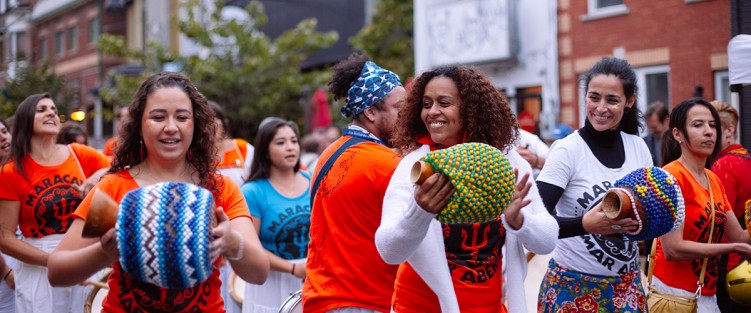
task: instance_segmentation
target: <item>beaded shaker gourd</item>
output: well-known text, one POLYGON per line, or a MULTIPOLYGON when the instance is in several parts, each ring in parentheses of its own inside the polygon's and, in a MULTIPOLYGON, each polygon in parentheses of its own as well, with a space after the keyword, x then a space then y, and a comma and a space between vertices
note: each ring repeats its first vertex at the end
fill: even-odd
POLYGON ((414 183, 420 184, 435 171, 445 174, 450 180, 454 187, 454 192, 449 202, 437 217, 440 222, 452 224, 461 223, 480 223, 497 219, 509 204, 513 195, 516 178, 512 167, 505 155, 498 149, 489 145, 481 143, 466 143, 453 146, 449 148, 433 151, 422 157, 412 168, 411 179, 414 183))
POLYGON ((632 240, 650 240, 677 229, 684 222, 685 208, 682 193, 674 177, 663 169, 656 167, 647 167, 635 170, 615 182, 614 187, 608 190, 603 198, 602 206, 606 216, 612 219, 617 219, 628 217, 635 219, 638 223, 638 228, 632 232, 625 232, 624 235, 632 240))
POLYGON ((121 201, 116 226, 117 245, 120 252, 120 262, 125 272, 139 280, 162 287, 174 289, 183 289, 192 287, 208 278, 213 270, 210 254, 212 247, 212 228, 214 220, 214 201, 211 192, 201 187, 187 183, 164 182, 139 188, 128 192, 121 201))

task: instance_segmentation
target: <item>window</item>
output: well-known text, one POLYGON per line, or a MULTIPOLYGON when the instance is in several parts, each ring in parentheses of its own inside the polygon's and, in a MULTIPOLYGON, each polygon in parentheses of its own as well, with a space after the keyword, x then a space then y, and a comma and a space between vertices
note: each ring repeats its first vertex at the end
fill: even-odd
POLYGON ((99 39, 100 32, 99 27, 99 20, 97 16, 89 21, 89 43, 93 43, 95 44, 99 39))
POLYGON ((75 27, 71 27, 68 31, 68 46, 71 51, 73 51, 77 50, 78 38, 78 36, 77 27, 73 26, 75 27))
POLYGON ((57 55, 61 55, 64 53, 65 49, 64 36, 64 32, 62 31, 57 31, 55 34, 55 51, 57 55))
POLYGON ((9 41, 7 45, 8 52, 8 56, 10 61, 21 60, 26 60, 27 56, 26 32, 13 32, 9 34, 9 41))
POLYGON ((39 45, 40 52, 40 56, 42 60, 47 60, 48 58, 48 47, 47 38, 45 37, 41 37, 39 45))
POLYGON ((636 68, 634 70, 636 75, 638 92, 637 99, 637 106, 640 112, 645 112, 649 104, 656 101, 661 101, 669 105, 671 105, 669 91, 669 66, 656 66, 652 67, 636 68))
POLYGON ((587 20, 603 18, 620 15, 627 14, 629 13, 629 11, 625 4, 624 0, 588 0, 588 11, 586 16, 582 17, 582 20, 587 20))
POLYGON ((729 87, 730 86, 729 77, 729 71, 718 71, 714 73, 715 97, 715 99, 724 101, 731 104, 731 95, 729 87))

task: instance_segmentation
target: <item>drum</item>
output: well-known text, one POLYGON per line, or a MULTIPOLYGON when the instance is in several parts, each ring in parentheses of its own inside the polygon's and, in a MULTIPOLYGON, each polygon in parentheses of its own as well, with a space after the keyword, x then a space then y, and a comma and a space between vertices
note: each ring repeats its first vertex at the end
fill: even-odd
POLYGON ((279 313, 302 313, 302 301, 301 290, 298 291, 290 294, 290 295, 282 304, 278 312, 279 313))
POLYGON ((84 313, 98 313, 102 311, 102 304, 104 299, 107 295, 109 290, 108 291, 107 281, 111 273, 111 269, 108 269, 103 272, 102 278, 97 281, 90 281, 87 283, 93 286, 91 291, 87 297, 84 306, 84 313))
POLYGON ((229 277, 228 291, 231 297, 238 305, 242 307, 245 291, 245 286, 246 282, 241 278, 237 276, 235 272, 231 270, 229 277))

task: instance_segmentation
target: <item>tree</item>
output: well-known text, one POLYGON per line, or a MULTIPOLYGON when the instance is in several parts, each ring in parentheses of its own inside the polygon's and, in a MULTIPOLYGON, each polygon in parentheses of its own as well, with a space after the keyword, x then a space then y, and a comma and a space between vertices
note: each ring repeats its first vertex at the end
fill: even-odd
POLYGON ((50 70, 49 64, 45 62, 37 67, 30 63, 26 65, 17 67, 15 77, 7 82, 6 86, 2 91, 2 97, 0 97, 0 111, 3 117, 9 117, 15 114, 16 109, 19 104, 30 95, 38 93, 47 92, 55 102, 58 111, 62 114, 66 114, 72 102, 72 93, 65 86, 65 78, 56 74, 50 70))
MULTIPOLYGON (((183 63, 183 71, 198 87, 203 94, 223 106, 230 119, 233 135, 245 138, 252 138, 262 120, 268 116, 277 116, 292 120, 304 127, 307 100, 302 100, 308 91, 325 84, 330 74, 322 69, 302 73, 300 65, 311 53, 330 46, 338 39, 338 34, 333 31, 323 33, 316 31, 316 19, 306 19, 273 40, 259 30, 268 21, 261 3, 253 0, 246 8, 248 19, 223 19, 221 15, 223 4, 219 0, 215 8, 204 7, 200 1, 190 0, 185 3, 188 18, 178 22, 180 31, 203 48, 205 52, 200 55, 184 56, 173 55, 155 43, 150 43, 146 53, 139 51, 128 51, 122 38, 103 37, 99 44, 105 53, 117 56, 124 56, 137 60, 147 68, 147 74, 159 71, 165 62, 183 63), (206 16, 203 20, 197 16, 206 16)), ((127 91, 118 86, 114 100, 125 94, 132 95, 135 90, 127 91)), ((120 78, 126 87, 128 79, 142 79, 142 77, 120 78)))
POLYGON ((366 25, 358 34, 350 39, 350 43, 356 48, 367 52, 373 60, 381 66, 397 73, 403 81, 414 75, 413 21, 413 1, 391 0, 380 0, 375 7, 375 13, 370 24, 366 25))

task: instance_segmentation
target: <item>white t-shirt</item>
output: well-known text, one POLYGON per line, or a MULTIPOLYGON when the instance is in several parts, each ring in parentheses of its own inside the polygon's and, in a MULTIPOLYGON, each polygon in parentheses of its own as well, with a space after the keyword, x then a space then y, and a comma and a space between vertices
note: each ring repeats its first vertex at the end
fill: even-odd
MULTIPOLYGON (((623 166, 617 169, 608 168, 601 164, 591 151, 578 131, 565 138, 557 141, 552 146, 545 165, 537 180, 561 187, 564 191, 556 206, 557 215, 563 217, 577 217, 582 216, 599 203, 607 190, 619 179, 639 168, 652 166, 652 158, 647 146, 640 137, 621 132, 626 157, 623 166)), ((559 265, 572 270, 589 274, 613 276, 626 273, 637 268, 638 249, 637 242, 628 240, 621 234, 609 235, 599 235, 588 234, 559 240, 553 257, 559 265)))

